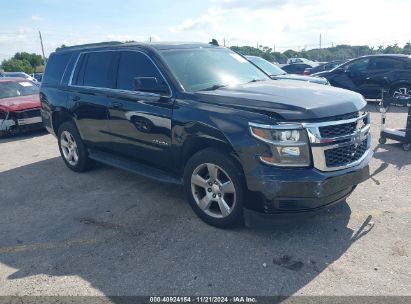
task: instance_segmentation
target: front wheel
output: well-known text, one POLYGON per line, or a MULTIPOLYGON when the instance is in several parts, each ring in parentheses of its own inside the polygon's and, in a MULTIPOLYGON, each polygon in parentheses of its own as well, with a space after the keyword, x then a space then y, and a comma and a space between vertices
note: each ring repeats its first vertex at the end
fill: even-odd
POLYGON ((206 149, 195 154, 188 162, 185 168, 184 177, 184 182, 185 192, 191 206, 195 213, 205 222, 211 225, 221 228, 227 228, 237 226, 243 223, 243 212, 244 190, 243 176, 241 171, 227 154, 217 150, 211 149, 206 149))

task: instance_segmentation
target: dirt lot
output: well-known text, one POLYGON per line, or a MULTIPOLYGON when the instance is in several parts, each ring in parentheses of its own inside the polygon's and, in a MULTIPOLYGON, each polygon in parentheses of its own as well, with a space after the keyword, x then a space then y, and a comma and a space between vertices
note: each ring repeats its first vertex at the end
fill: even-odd
MULTIPOLYGON (((224 231, 206 225, 195 216, 186 202, 180 188, 155 182, 117 169, 101 165, 87 173, 77 174, 66 168, 59 155, 55 138, 43 132, 39 132, 0 141, 0 295, 152 295, 156 294, 183 295, 411 295, 411 152, 404 152, 399 145, 389 141, 385 146, 377 146, 379 117, 375 112, 375 108, 371 105, 375 153, 371 166, 372 178, 360 185, 346 202, 306 220, 289 225, 264 228, 245 228, 224 231)), ((393 126, 404 126, 406 117, 404 108, 387 116, 393 126)))

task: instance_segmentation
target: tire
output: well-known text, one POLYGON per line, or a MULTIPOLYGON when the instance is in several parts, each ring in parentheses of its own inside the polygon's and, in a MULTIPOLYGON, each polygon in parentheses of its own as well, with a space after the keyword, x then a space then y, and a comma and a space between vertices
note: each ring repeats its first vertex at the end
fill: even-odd
POLYGON ((391 88, 390 92, 390 96, 393 98, 397 98, 400 96, 411 96, 411 85, 407 84, 399 84, 391 88))
POLYGON ((76 172, 83 172, 88 170, 91 166, 91 161, 88 157, 87 149, 82 140, 78 132, 76 127, 73 122, 64 122, 59 128, 57 136, 59 148, 61 156, 67 167, 76 172))
POLYGON ((387 139, 382 137, 380 138, 379 139, 379 143, 381 144, 385 144, 387 141, 387 139))
POLYGON ((205 222, 210 225, 221 228, 232 228, 243 224, 244 187, 244 179, 241 171, 227 154, 221 151, 214 149, 206 149, 197 153, 187 162, 184 172, 184 190, 188 200, 194 212, 205 222))
POLYGON ((404 151, 410 151, 411 149, 411 144, 403 144, 402 147, 404 151))

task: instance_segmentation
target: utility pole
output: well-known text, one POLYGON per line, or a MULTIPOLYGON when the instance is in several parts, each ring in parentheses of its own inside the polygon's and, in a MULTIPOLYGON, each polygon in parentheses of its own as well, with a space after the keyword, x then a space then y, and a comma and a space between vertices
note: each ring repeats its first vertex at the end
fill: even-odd
POLYGON ((44 51, 43 41, 42 40, 42 36, 40 30, 39 31, 39 35, 41 46, 43 59, 44 61, 44 63, 46 63, 46 59, 44 51))
POLYGON ((319 41, 319 48, 321 51, 322 45, 322 39, 321 34, 320 32, 319 41))
POLYGON ((224 36, 223 41, 224 48, 226 45, 226 41, 224 36))
POLYGON ((150 34, 149 38, 149 42, 152 42, 152 38, 150 34))
POLYGON ((322 55, 321 53, 322 43, 322 37, 320 32, 319 41, 319 58, 320 62, 322 58, 321 54, 322 55))

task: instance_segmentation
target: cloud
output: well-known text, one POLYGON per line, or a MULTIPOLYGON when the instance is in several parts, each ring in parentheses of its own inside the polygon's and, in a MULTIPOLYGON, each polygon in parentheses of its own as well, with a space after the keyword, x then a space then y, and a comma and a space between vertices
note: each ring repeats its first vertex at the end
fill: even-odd
POLYGON ((37 15, 32 15, 31 18, 33 21, 39 21, 43 19, 39 16, 37 15))
POLYGON ((254 1, 246 0, 212 0, 212 2, 222 9, 229 10, 273 10, 281 8, 285 6, 296 6, 300 7, 308 5, 313 5, 317 4, 320 0, 252 0, 254 1))
POLYGON ((170 31, 174 33, 181 32, 198 30, 202 30, 206 29, 215 28, 219 25, 220 21, 219 11, 218 11, 214 9, 209 9, 206 13, 199 17, 195 19, 188 19, 176 26, 170 27, 170 31))

